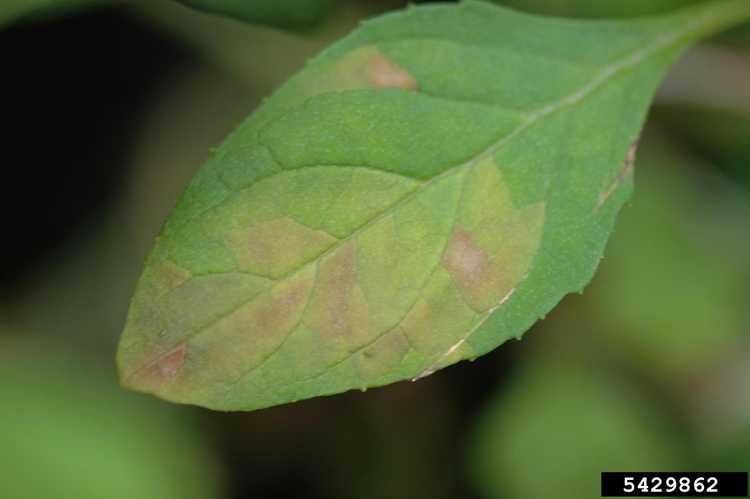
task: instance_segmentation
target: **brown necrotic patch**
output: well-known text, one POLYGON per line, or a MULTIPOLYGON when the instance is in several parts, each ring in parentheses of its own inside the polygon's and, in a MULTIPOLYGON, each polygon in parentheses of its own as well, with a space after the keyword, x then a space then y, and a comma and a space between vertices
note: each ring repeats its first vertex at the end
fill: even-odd
POLYGON ((406 90, 417 90, 417 82, 411 74, 391 61, 380 55, 375 54, 370 60, 367 65, 367 78, 374 88, 398 88, 406 90))
POLYGON ((166 382, 172 379, 178 374, 185 362, 187 354, 187 344, 184 341, 174 348, 158 356, 152 361, 135 372, 125 380, 125 384, 144 391, 156 391, 166 382))
POLYGON ((190 279, 192 275, 189 271, 165 259, 156 267, 151 277, 150 282, 154 289, 156 296, 160 296, 177 288, 190 279))
POLYGON ((465 302, 476 312, 485 312, 498 306, 506 295, 521 282, 529 270, 540 243, 544 224, 545 208, 543 202, 525 206, 515 206, 509 191, 493 161, 488 158, 474 165, 466 174, 462 200, 458 210, 457 219, 447 243, 441 264, 457 285, 465 302))
POLYGON ((622 183, 633 171, 635 164, 639 140, 635 140, 630 146, 625 159, 621 170, 615 180, 606 190, 601 192, 594 210, 595 213, 598 212, 607 200, 617 189, 622 183))
POLYGON ((450 273, 466 288, 474 288, 480 285, 486 278, 489 271, 489 259, 487 254, 473 242, 469 233, 461 226, 457 225, 454 230, 448 243, 443 259, 443 264, 450 273))
POLYGON ((357 278, 357 242, 352 239, 322 261, 319 265, 316 287, 310 304, 304 318, 305 323, 320 334, 328 346, 336 346, 350 351, 368 343, 375 335, 369 315, 369 307, 357 278))
POLYGON ((339 91, 361 89, 372 89, 395 88, 406 90, 418 90, 418 84, 414 76, 405 69, 386 57, 374 46, 363 46, 355 49, 345 54, 335 62, 309 71, 302 83, 305 94, 311 96, 333 91, 339 91))
MULTIPOLYGON (((460 225, 456 225, 447 246, 442 263, 458 286, 464 299, 474 311, 483 312, 499 304, 501 299, 518 282, 519 272, 526 272, 531 256, 527 251, 533 251, 533 248, 515 247, 512 243, 512 237, 505 237, 505 243, 494 248, 494 253, 490 254, 473 240, 471 234, 460 225)), ((497 227, 501 233, 502 224, 498 222, 497 227)))

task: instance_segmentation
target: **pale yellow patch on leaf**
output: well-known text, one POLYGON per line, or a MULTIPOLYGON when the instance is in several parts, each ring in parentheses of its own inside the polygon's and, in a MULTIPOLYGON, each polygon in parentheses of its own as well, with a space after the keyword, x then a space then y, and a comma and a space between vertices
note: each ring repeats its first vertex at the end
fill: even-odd
POLYGON ((298 268, 321 253, 336 241, 334 237, 323 231, 311 229, 298 223, 289 217, 284 217, 258 223, 249 227, 231 231, 227 239, 227 245, 231 250, 241 270, 273 278, 278 278, 298 268))
POLYGON ((371 345, 360 352, 354 358, 354 366, 360 378, 365 382, 376 379, 388 373, 400 364, 410 348, 409 341, 400 329, 396 329, 382 336, 371 345))
POLYGON ((196 276, 165 295, 158 305, 160 316, 164 329, 158 338, 162 341, 171 341, 175 343, 213 318, 226 313, 242 303, 260 294, 268 289, 271 281, 260 277, 239 273, 225 273, 196 276))
POLYGON ((464 332, 470 329, 477 320, 477 313, 467 306, 461 295, 460 291, 448 272, 443 267, 438 267, 433 274, 421 294, 402 321, 400 326, 412 345, 420 352, 428 356, 437 355, 448 347, 464 332))

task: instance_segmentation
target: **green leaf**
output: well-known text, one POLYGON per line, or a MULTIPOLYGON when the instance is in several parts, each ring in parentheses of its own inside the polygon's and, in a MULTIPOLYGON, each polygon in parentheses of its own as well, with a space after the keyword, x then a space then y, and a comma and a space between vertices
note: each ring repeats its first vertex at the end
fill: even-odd
POLYGON ((314 59, 237 129, 198 172, 164 226, 137 287, 117 356, 123 385, 171 400, 227 410, 254 409, 316 396, 422 377, 462 359, 477 357, 520 335, 571 291, 580 291, 592 276, 619 209, 631 192, 634 146, 650 101, 668 66, 692 40, 750 15, 750 2, 726 0, 667 16, 628 22, 578 21, 533 17, 478 2, 418 7, 370 21, 314 59))
POLYGON ((196 9, 235 18, 244 22, 265 24, 288 28, 298 28, 308 26, 319 20, 328 8, 329 0, 177 0, 181 3, 196 9))

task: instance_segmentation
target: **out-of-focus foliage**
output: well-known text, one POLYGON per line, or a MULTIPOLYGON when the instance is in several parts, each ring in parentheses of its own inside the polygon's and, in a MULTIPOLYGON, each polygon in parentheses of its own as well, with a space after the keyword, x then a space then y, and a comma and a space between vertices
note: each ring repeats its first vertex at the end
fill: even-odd
POLYGON ((0 418, 0 468, 2 472, 0 495, 4 499, 208 499, 220 497, 219 471, 201 436, 179 414, 167 407, 123 393, 116 384, 111 370, 77 360, 61 360, 58 353, 20 350, 4 341, 0 361, 0 389, 4 409, 0 418))
POLYGON ((666 418, 635 388, 600 368, 591 368, 584 357, 566 359, 565 364, 551 356, 525 360, 528 364, 515 373, 508 386, 486 409, 478 422, 469 463, 476 484, 485 498, 524 499, 554 497, 560 499, 592 499, 599 496, 599 473, 603 471, 647 470, 679 470, 685 466, 684 452, 666 418))
POLYGON ((706 465, 702 468, 707 469, 714 469, 730 471, 747 471, 750 467, 750 429, 746 429, 744 433, 736 436, 733 440, 723 447, 717 452, 707 455, 706 465))
POLYGON ((113 3, 114 0, 3 0, 0 3, 0 29, 8 25, 20 20, 37 17, 41 15, 50 15, 61 14, 73 11, 80 8, 95 6, 102 6, 108 3, 113 3))
POLYGON ((673 11, 680 8, 699 3, 706 0, 629 0, 625 1, 575 0, 491 0, 499 4, 544 15, 570 17, 595 18, 618 17, 633 17, 657 14, 673 11))
POLYGON ((734 351, 747 336, 748 316, 742 305, 748 298, 747 282, 750 278, 750 231, 746 230, 750 212, 750 200, 734 185, 677 152, 671 152, 671 144, 657 139, 647 143, 638 164, 637 187, 631 207, 623 211, 600 271, 602 275, 589 290, 592 307, 579 313, 587 317, 587 323, 594 329, 591 340, 614 349, 621 349, 662 375, 684 373, 714 364, 729 352, 734 351))
POLYGON ((320 20, 328 9, 330 1, 326 0, 177 0, 185 5, 208 12, 232 17, 245 22, 266 24, 288 28, 297 28, 309 26, 320 20))
POLYGON ((679 133, 693 151, 707 156, 718 162, 719 166, 738 184, 750 190, 750 139, 750 114, 739 113, 723 110, 692 106, 669 105, 671 106, 660 106, 655 113, 656 118, 673 130, 679 133))
POLYGON ((691 51, 674 67, 659 95, 659 104, 654 114, 656 120, 677 134, 691 151, 717 162, 718 166, 734 180, 750 189, 750 143, 748 139, 750 135, 750 41, 744 45, 738 44, 725 46, 711 45, 697 47, 691 51))
POLYGON ((383 0, 373 4, 358 2, 346 2, 336 5, 332 12, 316 28, 314 36, 297 36, 284 31, 257 25, 236 22, 222 16, 197 15, 194 11, 184 8, 172 1, 159 2, 145 1, 133 2, 132 7, 134 13, 158 29, 168 33, 181 43, 191 47, 208 60, 229 70, 235 78, 235 83, 243 84, 256 103, 271 93, 325 46, 347 34, 363 19, 399 6, 397 0, 383 0))

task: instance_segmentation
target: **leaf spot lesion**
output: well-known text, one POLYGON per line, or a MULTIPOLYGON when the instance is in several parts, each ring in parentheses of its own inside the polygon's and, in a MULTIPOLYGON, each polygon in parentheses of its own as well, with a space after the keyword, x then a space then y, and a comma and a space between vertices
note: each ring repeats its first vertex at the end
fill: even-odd
POLYGON ((367 78, 374 88, 399 88, 405 90, 418 90, 417 80, 407 71, 388 59, 376 53, 371 59, 367 65, 366 69, 367 73, 367 78))
POLYGON ((138 386, 149 386, 155 388, 159 388, 163 383, 172 379, 178 374, 185 362, 188 352, 187 343, 183 341, 179 345, 165 353, 159 355, 152 361, 130 375, 126 380, 127 383, 132 383, 138 386))
POLYGON ((633 172, 635 164, 639 142, 638 138, 630 146, 623 162, 622 168, 612 184, 605 190, 600 193, 593 213, 597 213, 608 199, 617 189, 628 176, 633 172))
POLYGON ((489 259, 485 251, 478 247, 473 241, 470 234, 460 225, 456 225, 447 246, 443 259, 443 264, 449 272, 467 288, 472 288, 479 284, 487 274, 489 266, 489 259))

